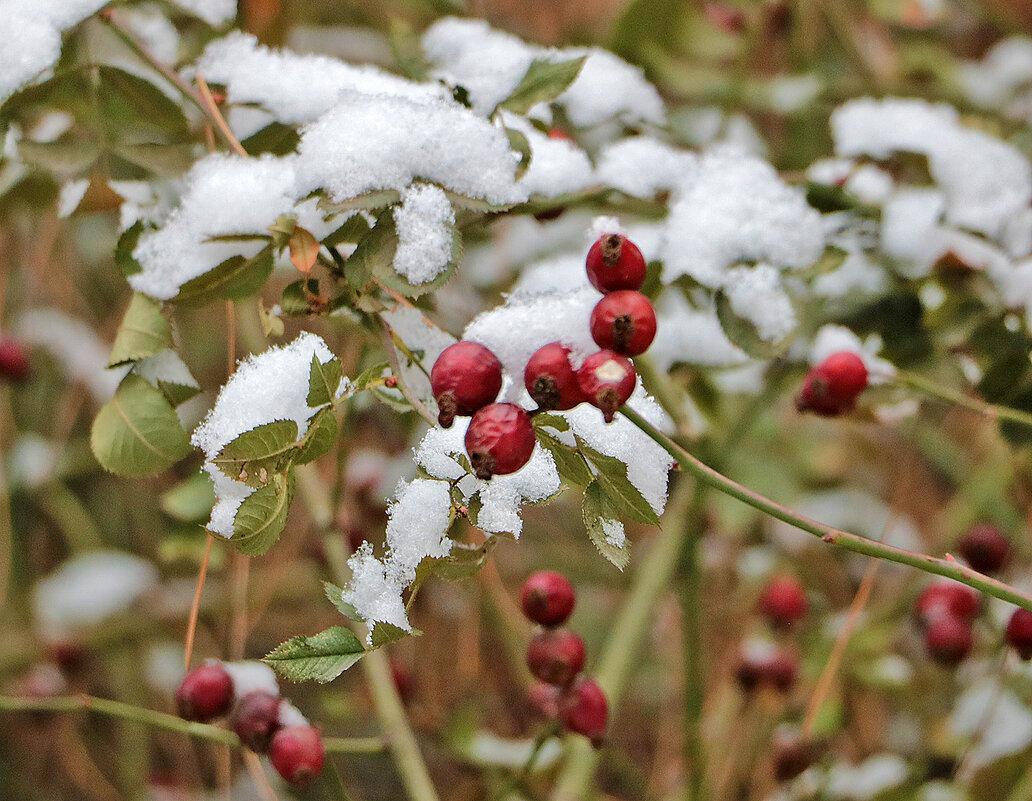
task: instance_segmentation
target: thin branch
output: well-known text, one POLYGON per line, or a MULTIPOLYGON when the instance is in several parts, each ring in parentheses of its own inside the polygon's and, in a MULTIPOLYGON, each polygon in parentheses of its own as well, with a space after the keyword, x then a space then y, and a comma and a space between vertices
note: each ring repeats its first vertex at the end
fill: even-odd
POLYGON ((203 590, 210 559, 214 535, 208 532, 205 549, 199 571, 193 599, 189 616, 184 648, 184 655, 185 667, 189 671, 193 651, 195 636, 203 590))
POLYGON ((246 158, 250 156, 233 133, 217 105, 209 87, 202 74, 198 72, 195 77, 206 112, 218 128, 231 148, 236 154, 246 158))
POLYGON ((435 417, 411 390, 404 378, 394 343, 394 331, 387 322, 380 318, 382 327, 381 334, 384 347, 392 370, 398 381, 398 388, 416 412, 421 416, 432 426, 436 426, 438 421, 435 417))
POLYGON ((992 404, 951 389, 939 385, 935 382, 921 375, 900 370, 896 375, 896 382, 901 385, 915 389, 937 399, 963 407, 997 421, 1008 421, 1032 428, 1032 415, 1010 407, 992 404))

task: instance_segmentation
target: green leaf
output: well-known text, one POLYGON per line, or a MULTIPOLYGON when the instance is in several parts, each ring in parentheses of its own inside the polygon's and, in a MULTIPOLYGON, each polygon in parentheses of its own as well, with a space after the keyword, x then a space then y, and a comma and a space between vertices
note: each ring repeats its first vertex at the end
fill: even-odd
POLYGON ((187 172, 195 161, 193 148, 187 144, 137 143, 119 143, 111 147, 113 153, 135 166, 161 177, 177 177, 187 172))
POLYGON ((113 137, 123 138, 128 130, 142 133, 181 137, 188 136, 189 124, 180 106, 147 80, 115 67, 103 65, 97 69, 98 81, 96 92, 101 118, 113 137))
POLYGON ((101 148, 93 141, 69 139, 60 139, 52 142, 35 142, 28 140, 18 141, 17 148, 19 158, 26 162, 63 175, 78 174, 85 173, 97 160, 101 154, 101 148))
POLYGON ((542 446, 551 452, 561 479, 570 484, 581 486, 585 486, 592 482, 592 475, 580 454, 574 449, 566 445, 557 438, 545 431, 537 429, 537 437, 542 446))
POLYGON ((379 648, 390 643, 401 639, 410 635, 417 636, 422 633, 416 629, 410 632, 387 622, 376 622, 372 629, 371 636, 371 640, 373 648, 379 648))
POLYGON ((338 430, 337 423, 331 407, 325 407, 315 414, 310 420, 307 432, 293 459, 293 464, 305 464, 312 461, 329 452, 335 442, 338 430))
POLYGON ((352 631, 342 626, 334 626, 312 636, 296 636, 278 646, 265 656, 263 661, 288 680, 297 682, 311 680, 322 683, 331 681, 357 662, 367 651, 352 631))
POLYGON ((518 180, 525 174, 530 165, 532 154, 529 142, 525 134, 515 129, 510 128, 506 128, 505 132, 509 140, 511 149, 520 154, 521 158, 516 170, 515 176, 518 180))
POLYGON ((90 442, 94 454, 104 469, 116 474, 129 477, 141 477, 160 473, 190 453, 189 439, 174 410, 162 393, 145 379, 130 373, 121 382, 113 398, 100 409, 93 423, 90 442))
POLYGON ((614 522, 616 517, 599 482, 591 481, 585 490, 582 508, 582 514, 585 525, 592 542, 605 558, 621 570, 628 564, 630 557, 629 544, 626 540, 618 546, 609 541, 604 528, 606 522, 614 522))
POLYGON ((126 278, 143 271, 142 265, 133 258, 132 254, 143 231, 143 222, 138 220, 120 235, 114 253, 114 261, 126 278))
POLYGON ((201 304, 220 299, 234 300, 253 295, 263 286, 273 269, 273 251, 270 244, 249 259, 241 255, 232 257, 211 270, 184 283, 174 301, 189 304, 201 304))
POLYGON ((325 595, 338 611, 346 617, 353 620, 360 621, 361 619, 353 605, 342 600, 343 589, 328 581, 324 581, 323 584, 325 595))
POLYGON ((398 242, 392 209, 387 209, 378 217, 373 229, 359 242, 355 251, 345 262, 345 277, 357 290, 365 287, 371 280, 374 275, 382 275, 388 272, 394 273, 393 262, 398 242))
POLYGON ((309 407, 314 408, 326 404, 333 404, 342 376, 342 364, 335 356, 325 363, 320 362, 317 355, 313 355, 309 380, 309 391, 307 397, 307 403, 309 407))
POLYGON ((116 336, 108 366, 112 367, 136 361, 173 347, 172 331, 168 321, 162 312, 160 303, 136 292, 132 297, 116 336))
POLYGON ((334 213, 341 213, 351 211, 380 209, 398 202, 401 194, 396 190, 379 190, 346 200, 338 202, 325 197, 321 198, 318 203, 320 209, 334 213))
POLYGON ((401 74, 412 80, 421 82, 429 80, 431 67, 424 57, 419 35, 407 22, 392 16, 388 36, 389 43, 394 62, 401 74))
POLYGON ((277 420, 256 427, 241 434, 223 447, 212 461, 228 477, 255 487, 260 487, 268 484, 273 474, 281 473, 286 467, 290 456, 297 446, 298 426, 293 420, 277 420))
POLYGON ((642 523, 658 526, 660 522, 656 513, 640 492, 627 478, 626 464, 618 459, 602 454, 594 449, 578 436, 576 438, 579 450, 597 471, 596 480, 604 491, 611 508, 620 516, 642 523))
POLYGON ((367 241, 372 242, 359 265, 362 274, 356 273, 355 277, 359 279, 366 269, 386 287, 408 298, 415 298, 437 290, 450 280, 458 263, 461 259, 462 247, 461 234, 457 228, 452 228, 452 245, 450 262, 433 281, 415 285, 407 281, 394 268, 393 263, 398 241, 392 209, 388 209, 380 215, 372 232, 359 244, 359 248, 346 263, 346 276, 356 286, 362 286, 352 279, 352 273, 347 272, 353 260, 362 250, 367 241))
POLYGON ((481 546, 471 547, 456 543, 448 556, 427 560, 427 566, 432 574, 443 579, 454 581, 466 579, 476 574, 483 567, 498 541, 495 537, 489 537, 481 546))
POLYGON ((296 129, 278 122, 273 122, 240 142, 248 153, 252 155, 258 155, 262 153, 271 153, 278 156, 284 156, 295 150, 301 138, 296 129))
POLYGON ((331 249, 342 243, 356 244, 371 231, 370 225, 361 214, 353 214, 340 227, 322 240, 324 245, 331 249))
POLYGON ((583 56, 576 59, 556 63, 541 58, 532 62, 525 75, 509 97, 501 103, 500 107, 519 114, 525 114, 534 106, 541 102, 549 102, 560 96, 576 79, 587 57, 583 56))
POLYGON ((385 369, 389 367, 388 362, 379 362, 368 367, 356 376, 351 382, 351 391, 352 393, 364 390, 368 388, 370 383, 381 378, 385 369))
POLYGON ((535 428, 546 426, 551 428, 558 432, 565 432, 570 430, 569 421, 560 415, 548 412, 536 414, 533 420, 535 428))
POLYGON ((183 384, 158 380, 157 384, 158 388, 163 394, 172 406, 176 407, 199 394, 201 391, 200 386, 183 384))
POLYGON ((774 343, 765 340, 760 336, 752 322, 740 316, 734 312, 724 290, 718 290, 715 296, 717 316, 725 333, 730 341, 750 356, 755 358, 768 359, 773 358, 786 350, 792 337, 787 337, 780 342, 774 343))
POLYGON ((161 495, 160 502, 161 508, 168 516, 185 523, 203 522, 208 518, 215 501, 212 481, 206 473, 198 472, 175 486, 161 495))
POLYGON ((284 528, 294 490, 294 472, 291 467, 285 474, 276 475, 271 483, 256 490, 243 501, 237 511, 234 521, 234 532, 229 541, 244 554, 250 556, 262 555, 270 549, 278 539, 284 528))

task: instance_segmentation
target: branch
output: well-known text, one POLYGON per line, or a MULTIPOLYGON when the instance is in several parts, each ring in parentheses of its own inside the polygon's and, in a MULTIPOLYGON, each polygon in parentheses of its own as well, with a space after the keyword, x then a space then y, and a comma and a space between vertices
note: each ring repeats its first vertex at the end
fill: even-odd
POLYGON ((900 385, 915 389, 937 399, 960 406, 983 415, 994 420, 1011 422, 1032 428, 1032 415, 1014 408, 989 403, 954 390, 943 387, 923 376, 905 371, 898 371, 895 378, 900 385))

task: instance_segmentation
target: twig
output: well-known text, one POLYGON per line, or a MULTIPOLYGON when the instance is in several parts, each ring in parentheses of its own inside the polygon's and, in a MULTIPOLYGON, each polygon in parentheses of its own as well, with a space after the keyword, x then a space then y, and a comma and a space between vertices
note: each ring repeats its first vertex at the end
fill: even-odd
POLYGON ((398 381, 398 388, 416 412, 421 416, 432 426, 437 426, 437 420, 434 416, 411 390, 404 378, 394 343, 394 332, 388 323, 380 318, 382 328, 381 335, 391 368, 398 381))
POLYGON ((202 74, 198 72, 195 77, 206 112, 218 128, 231 148, 236 154, 246 158, 250 155, 243 147, 241 143, 233 133, 217 105, 209 87, 202 74))
POLYGON ((214 535, 208 532, 204 553, 200 567, 189 617, 184 647, 184 656, 185 668, 189 670, 191 661, 202 595, 214 539, 214 535))
POLYGON ((992 404, 939 385, 933 381, 921 375, 900 370, 896 375, 896 382, 900 384, 917 390, 937 399, 963 407, 997 421, 1008 421, 1032 428, 1032 415, 1010 407, 992 404))

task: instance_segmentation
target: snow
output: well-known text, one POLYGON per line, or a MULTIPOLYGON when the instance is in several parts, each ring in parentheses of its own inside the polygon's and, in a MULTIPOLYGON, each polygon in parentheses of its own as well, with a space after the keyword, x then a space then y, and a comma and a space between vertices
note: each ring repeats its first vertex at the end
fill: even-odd
POLYGON ((151 5, 140 8, 125 8, 120 10, 121 20, 137 37, 148 51, 161 63, 171 65, 177 64, 180 45, 180 36, 175 26, 157 6, 151 5))
POLYGON ((504 111, 501 116, 505 126, 526 135, 531 152, 530 165, 517 184, 530 195, 553 197, 574 193, 592 186, 595 181, 594 170, 586 153, 572 141, 550 137, 542 133, 518 116, 504 111))
POLYGON ((721 285, 727 268, 739 261, 765 261, 781 268, 798 268, 810 265, 818 259, 823 249, 823 232, 819 214, 807 205, 802 190, 786 185, 769 163, 735 149, 723 147, 708 151, 699 159, 697 167, 675 194, 667 220, 666 237, 661 253, 664 263, 662 278, 666 284, 686 274, 705 286, 714 288, 721 285))
POLYGON ((427 283, 437 277, 452 260, 452 249, 455 215, 448 197, 439 187, 422 183, 410 185, 402 194, 401 204, 395 207, 393 213, 399 241, 394 258, 394 268, 412 284, 427 283))
POLYGON ((325 188, 336 202, 347 200, 372 191, 391 189, 402 191, 416 179, 433 182, 458 194, 496 204, 510 204, 526 200, 526 192, 515 185, 515 170, 519 156, 511 150, 504 132, 455 102, 432 99, 419 101, 401 97, 375 96, 344 90, 339 104, 303 130, 299 151, 298 196, 305 196, 315 189, 325 188))
POLYGON ((797 320, 791 301, 782 286, 780 271, 770 264, 759 264, 754 267, 737 267, 727 271, 723 280, 723 288, 733 312, 753 323, 761 339, 774 343, 784 340, 796 328, 797 320))
POLYGON ((57 636, 70 629, 94 625, 109 617, 127 609, 139 598, 157 585, 158 577, 156 569, 146 560, 125 552, 110 550, 102 550, 75 556, 37 583, 33 591, 33 606, 35 618, 40 631, 46 636, 57 636))
POLYGON ((172 0, 176 5, 190 12, 214 27, 220 26, 234 19, 236 15, 237 0, 172 0))
POLYGON ((712 306, 698 309, 692 307, 677 287, 671 287, 662 291, 654 303, 657 316, 657 335, 647 355, 661 371, 667 372, 675 363, 684 363, 711 366, 741 365, 749 361, 749 357, 727 338, 712 306))
POLYGON ((282 699, 278 709, 277 722, 280 727, 305 726, 309 725, 307 718, 289 701, 282 699))
POLYGON ((307 331, 287 345, 270 349, 260 354, 251 356, 239 363, 236 371, 220 391, 214 407, 194 432, 191 441, 193 445, 202 449, 206 457, 204 469, 212 478, 217 499, 211 514, 209 529, 226 537, 232 537, 234 518, 241 501, 253 492, 252 488, 225 475, 212 461, 224 446, 241 434, 263 424, 279 420, 293 420, 298 426, 299 437, 306 433, 308 420, 318 408, 308 406, 309 378, 313 356, 325 364, 333 355, 321 338, 307 331))
POLYGON ((552 257, 529 265, 522 269, 512 289, 513 294, 538 294, 555 290, 559 292, 572 292, 581 290, 589 285, 585 268, 585 258, 584 251, 552 257))
POLYGON ((949 720, 949 727, 953 734, 962 738, 969 738, 979 734, 968 755, 974 766, 987 765, 1003 757, 1023 751, 1032 743, 1032 713, 1019 697, 1009 690, 999 690, 993 680, 981 680, 964 692, 957 701, 949 720), (984 720, 988 710, 992 710, 988 722, 984 720))
MULTIPOLYGON (((393 309, 381 314, 381 318, 411 351, 419 350, 423 351, 422 365, 428 374, 442 351, 456 341, 454 337, 429 322, 419 309, 399 304, 393 309)), ((399 354, 402 377, 411 391, 423 402, 433 403, 433 396, 428 378, 417 365, 408 363, 408 359, 403 354, 399 354)))
POLYGON ((6 468, 8 472, 8 480, 12 486, 34 489, 43 485, 52 478, 60 451, 54 443, 30 432, 22 434, 15 442, 6 460, 6 468))
POLYGON ((638 136, 619 140, 604 147, 598 157, 597 177, 600 182, 635 197, 650 199, 663 190, 672 190, 688 176, 696 163, 696 158, 693 154, 671 146, 651 136, 638 136))
POLYGON ((325 55, 299 54, 286 50, 273 49, 259 43, 253 35, 236 31, 209 44, 195 66, 208 82, 225 85, 229 104, 257 104, 270 113, 281 123, 293 125, 314 121, 338 104, 347 93, 360 92, 369 95, 403 97, 415 100, 444 99, 449 97, 448 89, 437 84, 412 82, 372 66, 355 66, 325 55))
POLYGON ((210 661, 221 665, 230 675, 233 685, 234 698, 238 699, 256 690, 263 690, 276 696, 280 694, 277 678, 272 668, 261 662, 251 660, 235 662, 219 662, 215 659, 210 661))
POLYGON ((981 62, 971 61, 961 64, 959 70, 960 86, 968 100, 983 108, 1001 110, 1017 90, 1032 82, 1032 40, 1024 36, 1013 36, 997 42, 988 50, 981 62))
POLYGON ((386 565, 374 556, 370 543, 364 542, 349 559, 348 564, 352 572, 352 580, 342 592, 342 600, 351 604, 363 619, 373 622, 385 622, 407 631, 411 630, 401 593, 402 588, 391 578, 387 576, 388 571, 386 565))
POLYGON ((415 578, 416 568, 424 558, 439 558, 449 555, 453 543, 446 535, 451 522, 450 510, 451 506, 450 488, 448 482, 418 478, 399 487, 387 511, 388 519, 386 534, 389 576, 400 585, 409 585, 415 578))
POLYGON ((57 205, 57 214, 59 219, 64 219, 69 217, 75 212, 85 195, 90 185, 89 179, 67 180, 60 188, 57 205))
POLYGON ((835 799, 848 799, 852 801, 866 801, 891 788, 896 787, 906 781, 909 772, 906 763, 899 756, 892 754, 875 754, 856 766, 838 763, 829 770, 827 780, 827 789, 829 797, 835 799))
POLYGON ((941 253, 934 243, 945 202, 942 192, 932 189, 919 189, 907 188, 901 189, 889 198, 883 209, 881 243, 884 252, 891 257, 911 265, 909 269, 904 266, 907 275, 916 277, 927 274, 941 253))
POLYGON ((147 380, 157 387, 159 382, 193 388, 200 390, 199 384, 190 372, 188 367, 176 351, 172 349, 167 349, 136 362, 133 367, 133 371, 147 380))
POLYGON ((880 206, 886 201, 893 191, 894 183, 890 174, 873 164, 864 164, 857 168, 846 180, 844 189, 862 202, 871 205, 880 206))

